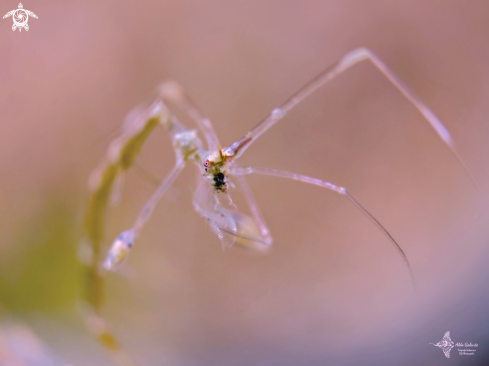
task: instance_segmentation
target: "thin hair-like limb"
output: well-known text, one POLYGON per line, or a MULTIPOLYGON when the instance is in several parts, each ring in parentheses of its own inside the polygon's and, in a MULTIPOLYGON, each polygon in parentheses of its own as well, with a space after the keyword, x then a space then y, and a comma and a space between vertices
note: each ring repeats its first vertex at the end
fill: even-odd
POLYGON ((441 139, 450 149, 464 169, 478 187, 477 181, 468 169, 457 149, 450 134, 444 125, 436 116, 406 84, 399 78, 372 52, 365 48, 359 48, 350 52, 332 65, 308 83, 280 106, 276 108, 263 120, 241 138, 223 151, 225 155, 237 158, 261 135, 281 119, 298 104, 322 86, 343 72, 360 62, 368 59, 401 93, 424 117, 433 128, 441 139))
POLYGON ((159 186, 161 182, 161 180, 157 177, 143 165, 140 161, 136 160, 135 160, 133 164, 133 166, 137 169, 137 173, 140 173, 141 177, 150 183, 155 186, 159 186))
POLYGON ((235 175, 238 183, 242 190, 248 206, 254 219, 254 220, 258 227, 264 243, 268 245, 272 244, 272 238, 269 230, 262 216, 253 194, 244 177, 240 175, 235 175))
POLYGON ((208 118, 204 117, 201 111, 185 92, 182 86, 177 82, 169 80, 161 84, 158 89, 161 97, 162 98, 173 103, 187 114, 196 124, 205 136, 209 150, 213 152, 220 150, 221 147, 217 135, 213 129, 212 124, 208 118))
POLYGON ((133 227, 136 234, 138 233, 150 217, 159 201, 163 195, 173 182, 178 176, 185 166, 185 162, 179 161, 172 169, 169 174, 165 177, 156 190, 145 205, 139 214, 133 227))
POLYGON ((229 174, 239 176, 250 174, 266 175, 294 180, 328 189, 345 196, 366 216, 385 234, 394 245, 402 257, 408 268, 412 280, 414 285, 414 279, 410 264, 403 250, 393 237, 377 219, 366 209, 344 188, 325 181, 296 173, 273 169, 254 167, 249 167, 241 168, 235 167, 229 170, 229 174))

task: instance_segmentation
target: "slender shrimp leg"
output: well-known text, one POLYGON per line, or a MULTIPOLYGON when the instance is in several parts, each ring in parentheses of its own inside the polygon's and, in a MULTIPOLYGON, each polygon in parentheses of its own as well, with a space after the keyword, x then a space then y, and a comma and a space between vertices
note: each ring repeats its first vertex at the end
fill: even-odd
POLYGON ((271 176, 290 179, 306 183, 325 188, 345 196, 366 216, 385 234, 394 245, 402 257, 408 267, 412 279, 414 284, 413 276, 409 262, 404 252, 398 243, 394 239, 392 236, 376 218, 369 212, 344 188, 331 183, 307 176, 295 173, 273 169, 253 167, 243 167, 245 168, 231 167, 228 172, 231 175, 240 176, 250 174, 254 174, 271 176))
POLYGON ((133 227, 132 228, 121 233, 116 239, 112 245, 104 262, 104 267, 108 270, 114 270, 123 260, 127 255, 133 244, 134 238, 138 236, 141 229, 148 220, 153 212, 157 204, 163 195, 173 182, 178 176, 185 166, 184 161, 178 161, 169 174, 163 180, 140 212, 133 227))
POLYGON ((235 175, 238 183, 242 190, 248 206, 255 222, 258 227, 262 239, 267 246, 272 244, 273 239, 272 238, 269 230, 262 216, 251 189, 243 176, 239 175, 235 175))
POLYGON ((167 100, 173 103, 188 114, 188 115, 197 125, 204 135, 208 144, 208 148, 210 152, 214 152, 220 150, 221 147, 216 133, 215 132, 209 119, 204 117, 202 113, 196 105, 185 92, 181 85, 174 81, 166 81, 160 85, 158 89, 161 97, 163 100, 167 100))
POLYGON ((320 74, 287 100, 280 106, 276 108, 263 120, 237 141, 222 151, 225 156, 237 158, 261 135, 281 119, 298 104, 322 86, 343 72, 360 62, 368 59, 401 93, 425 118, 443 141, 450 149, 472 180, 477 186, 477 182, 466 166, 459 153, 450 134, 446 128, 436 116, 420 99, 417 95, 413 92, 372 52, 365 48, 359 48, 350 52, 343 57, 320 74))
POLYGON ((155 207, 166 191, 181 172, 185 166, 185 164, 183 161, 179 161, 172 169, 169 174, 165 177, 151 197, 145 205, 138 216, 134 226, 133 225, 133 229, 136 233, 140 233, 139 232, 150 217, 153 212, 155 207))

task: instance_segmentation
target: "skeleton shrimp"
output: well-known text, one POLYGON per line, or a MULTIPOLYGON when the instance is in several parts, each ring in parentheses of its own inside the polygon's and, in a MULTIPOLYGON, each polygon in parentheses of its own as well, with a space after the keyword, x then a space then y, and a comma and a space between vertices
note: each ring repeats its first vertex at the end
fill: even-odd
MULTIPOLYGON (((345 197, 383 232, 405 262, 412 278, 412 271, 405 252, 383 225, 345 188, 326 181, 292 172, 258 167, 240 167, 236 161, 260 136, 286 116, 293 108, 323 85, 361 61, 369 60, 419 112, 432 127, 441 139, 455 155, 463 167, 468 172, 447 129, 427 106, 370 50, 361 47, 350 52, 303 87, 280 106, 272 110, 269 115, 238 140, 227 147, 222 147, 209 119, 205 118, 180 85, 172 81, 164 82, 158 89, 159 95, 149 108, 140 113, 136 121, 111 143, 106 158, 90 178, 89 185, 91 196, 86 222, 86 230, 93 249, 93 256, 89 268, 88 300, 97 314, 102 302, 102 283, 100 261, 104 213, 114 186, 118 187, 121 174, 131 166, 147 136, 158 126, 163 126, 170 134, 176 158, 174 166, 141 210, 132 227, 124 231, 115 239, 103 263, 105 270, 113 271, 123 262, 144 226, 150 218, 159 201, 187 164, 192 163, 198 168, 198 185, 193 198, 193 206, 196 212, 208 221, 211 229, 226 247, 234 245, 265 252, 272 244, 272 237, 250 188, 245 181, 245 175, 255 174, 290 179, 327 189, 345 197), (241 189, 246 200, 251 216, 239 212, 232 203, 228 190, 232 186, 231 177, 241 189), (187 128, 170 112, 165 103, 170 103, 188 115, 205 138, 205 147, 196 130, 187 128), (229 205, 223 203, 222 197, 226 197, 229 205)), ((99 327, 98 336, 108 344, 115 341, 104 327, 99 327)))

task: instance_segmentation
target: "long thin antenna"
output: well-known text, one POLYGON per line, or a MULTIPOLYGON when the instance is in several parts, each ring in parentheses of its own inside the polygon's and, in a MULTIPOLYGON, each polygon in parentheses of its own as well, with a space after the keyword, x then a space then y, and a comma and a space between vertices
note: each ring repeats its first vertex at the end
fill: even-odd
POLYGON ((295 173, 279 170, 266 168, 248 167, 243 168, 234 166, 229 170, 229 174, 240 176, 240 175, 255 174, 271 176, 299 181, 328 189, 342 195, 347 197, 354 205, 378 227, 394 245, 407 265, 414 288, 416 287, 411 267, 406 255, 400 246, 393 237, 381 223, 366 209, 343 187, 315 178, 295 173))
POLYGON ((381 230, 391 241, 395 246, 402 257, 408 268, 413 285, 416 290, 416 285, 414 277, 411 266, 402 248, 401 247, 392 236, 378 220, 367 210, 347 191, 345 190, 345 194, 356 207, 361 211, 381 230))

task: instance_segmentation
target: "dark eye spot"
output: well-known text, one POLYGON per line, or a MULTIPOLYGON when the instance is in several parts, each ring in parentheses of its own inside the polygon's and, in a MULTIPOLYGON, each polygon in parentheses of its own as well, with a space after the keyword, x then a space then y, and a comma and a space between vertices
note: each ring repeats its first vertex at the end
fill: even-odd
POLYGON ((205 160, 204 163, 204 167, 208 168, 210 165, 210 164, 209 160, 205 160))
POLYGON ((225 176, 223 173, 219 172, 220 173, 215 174, 214 177, 215 186, 219 188, 226 184, 225 180, 225 176))

